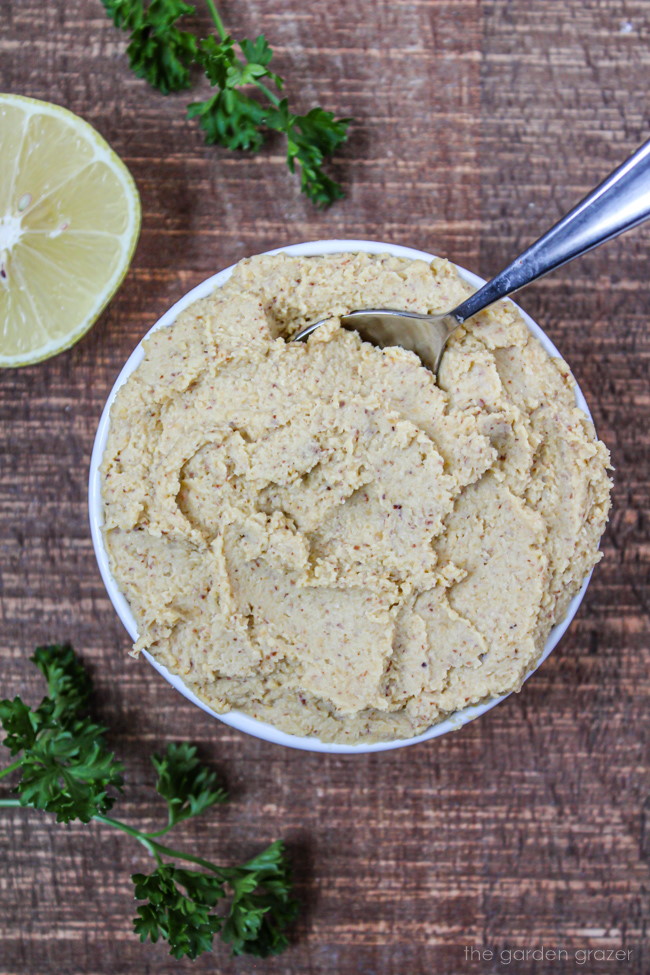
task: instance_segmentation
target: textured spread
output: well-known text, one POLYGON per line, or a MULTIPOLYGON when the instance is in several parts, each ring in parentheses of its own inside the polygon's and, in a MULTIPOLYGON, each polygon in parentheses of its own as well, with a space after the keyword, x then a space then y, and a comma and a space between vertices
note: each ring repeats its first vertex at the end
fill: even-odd
POLYGON ((425 312, 449 309, 469 290, 450 264, 348 254, 319 258, 259 257, 240 263, 226 285, 146 340, 144 360, 115 397, 102 471, 106 543, 113 572, 139 624, 138 650, 145 647, 218 712, 238 709, 294 733, 351 743, 413 736, 444 716, 481 699, 518 688, 597 556, 609 506, 608 453, 575 403, 573 381, 564 361, 549 358, 509 302, 496 305, 452 337, 437 384, 415 356, 400 349, 377 350, 339 327, 335 316, 356 307, 396 307, 425 312), (303 323, 328 315, 334 317, 305 344, 284 342, 303 323))

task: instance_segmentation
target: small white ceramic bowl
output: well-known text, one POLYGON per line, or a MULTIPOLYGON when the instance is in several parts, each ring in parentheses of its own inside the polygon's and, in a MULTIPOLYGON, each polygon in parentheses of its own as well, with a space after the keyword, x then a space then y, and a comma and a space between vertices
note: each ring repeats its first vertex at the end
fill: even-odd
MULTIPOLYGON (((409 739, 366 744, 350 745, 323 742, 315 738, 292 735, 237 711, 219 715, 196 696, 184 683, 180 677, 170 672, 145 651, 144 655, 156 670, 189 700, 214 717, 239 730, 274 743, 309 751, 336 753, 361 753, 390 750, 428 740, 459 728, 483 714, 505 699, 507 694, 468 707, 435 724, 424 733, 409 739)), ((111 573, 102 533, 103 518, 99 470, 107 440, 110 409, 117 391, 144 358, 141 342, 130 356, 118 377, 108 398, 99 423, 91 459, 89 483, 89 509, 92 538, 101 574, 112 603, 133 641, 137 639, 137 626, 128 604, 111 573)), ((398 257, 431 261, 434 255, 414 249, 387 243, 363 240, 325 240, 291 245, 266 252, 271 254, 282 252, 296 256, 317 256, 334 253, 363 251, 374 254, 389 254, 398 257)), ((150 332, 172 324, 180 312, 196 301, 207 296, 226 282, 234 269, 233 265, 208 278, 185 295, 156 322, 150 332)), ((541 656, 526 678, 532 674, 550 654, 566 631, 577 611, 591 577, 590 572, 577 595, 572 600, 565 618, 552 629, 541 656)), ((551 356, 558 357, 559 352, 543 331, 520 307, 520 313, 531 331, 551 356)), ((485 283, 482 278, 460 267, 456 267, 461 276, 476 288, 485 283)), ((576 403, 591 420, 591 415, 581 390, 576 386, 576 403)))

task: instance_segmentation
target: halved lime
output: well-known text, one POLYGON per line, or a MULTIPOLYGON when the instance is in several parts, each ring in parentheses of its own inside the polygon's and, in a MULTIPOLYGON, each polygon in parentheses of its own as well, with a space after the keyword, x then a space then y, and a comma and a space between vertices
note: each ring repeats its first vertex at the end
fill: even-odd
POLYGON ((56 105, 21 96, 0 93, 0 367, 29 365, 69 348, 91 327, 122 281, 131 260, 139 234, 141 214, 139 196, 130 172, 111 148, 89 124, 71 112, 56 105))

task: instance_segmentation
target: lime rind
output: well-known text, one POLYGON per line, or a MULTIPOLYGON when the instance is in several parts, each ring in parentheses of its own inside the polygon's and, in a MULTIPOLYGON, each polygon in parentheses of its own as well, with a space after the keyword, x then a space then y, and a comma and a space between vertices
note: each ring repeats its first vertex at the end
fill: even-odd
MULTIPOLYGON (((61 190, 72 179, 76 179, 93 164, 104 163, 112 175, 117 179, 125 206, 127 229, 125 233, 115 233, 110 235, 120 247, 121 253, 115 269, 99 289, 96 302, 89 308, 77 324, 63 335, 54 336, 29 350, 10 355, 0 352, 0 367, 20 367, 34 364, 70 348, 87 332, 101 314, 120 286, 128 271, 138 241, 141 222, 141 208, 138 190, 131 174, 123 162, 110 146, 89 123, 63 107, 24 96, 0 93, 0 117, 5 109, 19 108, 24 118, 14 171, 11 175, 11 186, 4 200, 10 200, 19 174, 20 160, 28 134, 30 120, 38 116, 51 117, 69 124, 71 132, 92 149, 92 154, 82 161, 76 172, 69 171, 62 181, 48 187, 45 193, 38 201, 38 205, 61 190)), ((73 231, 79 236, 84 234, 101 236, 101 228, 73 231)), ((35 236, 40 232, 35 228, 27 232, 35 236)), ((49 231, 50 238, 56 234, 49 231)))

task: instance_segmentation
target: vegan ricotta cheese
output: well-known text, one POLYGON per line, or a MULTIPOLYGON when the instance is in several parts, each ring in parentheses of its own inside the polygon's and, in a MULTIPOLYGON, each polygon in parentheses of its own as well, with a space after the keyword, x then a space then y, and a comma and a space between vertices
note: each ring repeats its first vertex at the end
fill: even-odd
POLYGON ((566 363, 547 354, 509 301, 498 303, 452 334, 437 381, 414 354, 398 348, 379 350, 340 326, 337 317, 355 308, 382 307, 437 313, 454 306, 471 291, 451 264, 347 253, 320 257, 261 256, 240 262, 227 283, 144 341, 144 360, 116 393, 102 468, 104 536, 113 574, 130 605, 140 633, 134 651, 145 648, 218 713, 236 709, 295 734, 348 744, 410 737, 469 704, 518 688, 595 561, 609 506, 608 452, 575 400, 574 383, 566 363), (285 341, 306 324, 322 317, 330 318, 305 344, 285 341))

